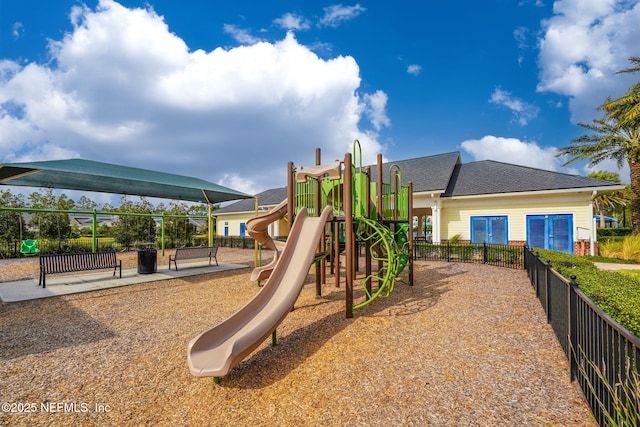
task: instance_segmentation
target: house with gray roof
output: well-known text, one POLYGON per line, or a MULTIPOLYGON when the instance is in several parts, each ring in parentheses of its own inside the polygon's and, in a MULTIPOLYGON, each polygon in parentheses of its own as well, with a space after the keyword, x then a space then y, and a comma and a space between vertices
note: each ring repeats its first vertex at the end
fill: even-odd
MULTIPOLYGON (((596 240, 593 200, 596 196, 623 189, 622 185, 607 181, 489 160, 462 163, 459 151, 392 162, 383 164, 383 174, 388 174, 391 167, 398 166, 404 184, 412 181, 415 232, 417 236, 436 242, 442 242, 456 237, 465 242, 478 243, 523 245, 580 254, 595 254, 596 240)), ((215 211, 218 235, 243 236, 245 222, 256 215, 256 201, 248 199, 239 201, 215 211)), ((279 203, 287 197, 286 187, 268 190, 257 195, 257 211, 267 210, 279 203)), ((271 234, 275 236, 286 235, 288 228, 286 221, 272 224, 271 234)), ((377 180, 377 167, 371 166, 372 180, 377 180)))

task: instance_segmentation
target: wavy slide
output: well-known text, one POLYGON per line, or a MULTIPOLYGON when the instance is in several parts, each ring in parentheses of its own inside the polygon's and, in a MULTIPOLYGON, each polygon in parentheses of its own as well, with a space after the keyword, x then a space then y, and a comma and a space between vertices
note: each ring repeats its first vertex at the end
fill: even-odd
POLYGON ((265 214, 251 219, 247 223, 247 231, 252 238, 262 246, 274 251, 274 255, 271 262, 263 266, 256 267, 252 272, 250 280, 255 281, 262 281, 268 278, 278 261, 280 253, 285 245, 281 242, 274 241, 268 233, 268 226, 272 223, 282 218, 286 215, 288 206, 288 199, 285 199, 278 205, 265 214))
POLYGON ((231 317, 215 327, 204 332, 192 340, 188 346, 188 362, 191 373, 195 376, 206 377, 222 377, 254 350, 274 331, 292 309, 301 291, 303 283, 311 267, 318 244, 324 232, 324 226, 332 211, 331 207, 327 206, 318 217, 309 217, 306 208, 301 209, 296 217, 285 246, 269 278, 255 297, 231 317))

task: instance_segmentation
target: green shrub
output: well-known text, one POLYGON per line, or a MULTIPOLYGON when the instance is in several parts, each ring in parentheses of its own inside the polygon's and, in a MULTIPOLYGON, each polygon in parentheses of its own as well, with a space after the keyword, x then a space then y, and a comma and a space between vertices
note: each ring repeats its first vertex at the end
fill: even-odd
POLYGON ((599 228, 596 230, 598 241, 601 241, 601 237, 618 236, 631 236, 632 232, 631 228, 599 228))
POLYGON ((615 272, 599 270, 592 261, 584 257, 579 257, 562 252, 539 250, 540 257, 544 260, 548 260, 556 271, 569 281, 571 276, 575 276, 580 289, 601 309, 625 328, 636 336, 640 336, 640 280, 630 276, 615 272))
POLYGON ((640 280, 640 270, 619 270, 618 273, 630 278, 637 280, 640 280))

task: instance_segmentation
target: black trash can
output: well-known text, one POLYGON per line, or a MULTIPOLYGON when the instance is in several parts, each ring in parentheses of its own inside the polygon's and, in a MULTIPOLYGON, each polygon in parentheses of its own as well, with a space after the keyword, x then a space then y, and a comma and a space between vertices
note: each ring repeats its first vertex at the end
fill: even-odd
POLYGON ((138 268, 137 270, 138 274, 151 274, 157 272, 157 249, 153 248, 144 248, 137 250, 138 254, 138 268))

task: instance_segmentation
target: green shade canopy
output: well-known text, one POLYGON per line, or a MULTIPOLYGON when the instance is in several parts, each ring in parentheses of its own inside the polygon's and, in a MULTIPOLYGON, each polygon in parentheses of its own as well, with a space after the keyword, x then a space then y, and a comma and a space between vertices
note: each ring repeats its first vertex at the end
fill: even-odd
POLYGON ((10 163, 0 164, 0 184, 8 185, 53 188, 162 198, 204 203, 215 203, 254 197, 244 193, 200 179, 173 174, 80 159, 60 160, 23 163, 10 163))

